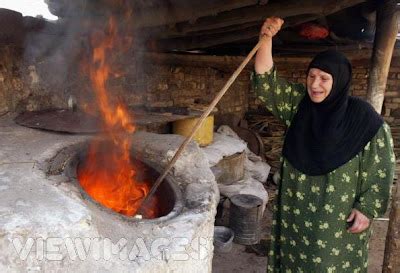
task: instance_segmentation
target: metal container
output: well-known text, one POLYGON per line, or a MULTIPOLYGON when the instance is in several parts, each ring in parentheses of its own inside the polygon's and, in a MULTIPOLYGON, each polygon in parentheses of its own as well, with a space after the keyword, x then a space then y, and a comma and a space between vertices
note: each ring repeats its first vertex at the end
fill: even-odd
POLYGON ((232 243, 234 236, 234 235, 233 231, 229 228, 222 226, 215 226, 214 229, 214 238, 213 242, 214 244, 214 248, 216 252, 225 253, 227 253, 231 251, 232 247, 232 243))
POLYGON ((262 200, 254 195, 244 194, 233 195, 230 199, 231 203, 230 211, 229 224, 235 235, 234 242, 239 244, 246 245, 250 245, 257 244, 260 239, 260 222, 262 215, 262 200))

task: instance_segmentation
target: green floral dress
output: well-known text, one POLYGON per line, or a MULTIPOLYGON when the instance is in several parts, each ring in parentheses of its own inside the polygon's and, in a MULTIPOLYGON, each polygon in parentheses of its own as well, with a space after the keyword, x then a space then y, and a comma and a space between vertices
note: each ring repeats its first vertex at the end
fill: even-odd
MULTIPOLYGON (((395 159, 393 151, 393 143, 389 127, 385 122, 377 133, 358 155, 345 164, 328 174, 319 176, 308 176, 295 169, 286 159, 282 157, 281 181, 279 185, 277 202, 274 206, 274 215, 267 271, 272 272, 299 273, 303 272, 312 273, 333 272, 346 273, 367 272, 368 258, 368 240, 371 233, 370 229, 358 234, 352 234, 347 231, 348 226, 346 220, 352 209, 356 208, 370 218, 378 217, 385 213, 387 206, 393 179, 395 159)), ((296 113, 298 105, 307 91, 303 84, 290 83, 276 76, 276 69, 261 75, 252 74, 253 83, 258 96, 265 104, 268 110, 288 126, 296 113)))

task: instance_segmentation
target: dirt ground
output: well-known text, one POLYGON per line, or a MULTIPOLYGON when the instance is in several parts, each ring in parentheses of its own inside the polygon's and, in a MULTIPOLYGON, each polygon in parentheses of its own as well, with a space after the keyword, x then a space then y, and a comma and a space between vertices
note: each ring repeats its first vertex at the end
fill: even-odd
MULTIPOLYGON (((248 247, 234 243, 232 249, 229 253, 222 253, 214 252, 213 265, 213 273, 233 273, 237 272, 244 273, 261 273, 266 272, 267 261, 266 252, 263 245, 256 247, 248 247)), ((383 257, 387 230, 388 226, 388 221, 373 221, 372 226, 373 233, 370 240, 369 251, 369 262, 368 273, 378 273, 382 272, 383 257)), ((270 233, 270 226, 272 214, 268 206, 267 205, 262 222, 261 238, 268 238, 270 233)), ((228 220, 226 216, 227 213, 224 212, 222 219, 216 224, 221 225, 227 225, 228 220)), ((229 209, 225 207, 225 211, 229 209)))

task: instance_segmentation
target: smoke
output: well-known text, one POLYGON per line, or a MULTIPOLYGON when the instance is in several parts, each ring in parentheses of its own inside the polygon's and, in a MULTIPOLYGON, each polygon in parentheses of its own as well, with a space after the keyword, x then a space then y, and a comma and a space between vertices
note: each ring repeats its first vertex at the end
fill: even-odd
POLYGON ((61 100, 67 102, 65 97, 70 93, 73 88, 75 80, 79 72, 78 66, 79 60, 79 55, 82 50, 83 45, 84 29, 82 26, 85 10, 84 6, 86 1, 82 0, 75 1, 53 0, 45 0, 52 14, 59 16, 59 20, 55 21, 47 21, 42 18, 24 17, 24 26, 27 33, 25 38, 24 49, 24 62, 32 69, 34 68, 38 74, 39 79, 36 89, 49 93, 57 93, 61 100))
POLYGON ((112 15, 117 19, 119 41, 116 48, 109 52, 112 63, 113 73, 109 80, 110 92, 127 97, 128 105, 145 103, 149 80, 144 74, 149 74, 148 66, 151 66, 143 53, 149 48, 148 39, 157 35, 161 27, 137 27, 146 24, 147 20, 153 20, 150 10, 158 10, 159 19, 172 16, 173 10, 170 1, 147 1, 107 0, 100 1, 88 0, 45 0, 52 14, 57 15, 60 19, 54 22, 25 17, 25 28, 27 32, 24 48, 24 58, 27 67, 37 72, 38 76, 37 84, 39 92, 46 92, 57 98, 54 103, 56 108, 66 107, 69 99, 72 95, 79 105, 84 104, 93 97, 90 80, 84 67, 85 60, 89 57, 93 50, 93 33, 99 33, 106 36, 108 20, 112 15))

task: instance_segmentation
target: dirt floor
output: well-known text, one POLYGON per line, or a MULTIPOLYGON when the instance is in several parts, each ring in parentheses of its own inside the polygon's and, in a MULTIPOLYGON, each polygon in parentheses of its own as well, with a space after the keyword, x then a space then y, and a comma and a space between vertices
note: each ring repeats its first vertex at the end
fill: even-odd
MULTIPOLYGON (((270 226, 272 215, 268 205, 267 207, 262 220, 262 230, 261 232, 262 244, 250 247, 237 244, 233 244, 232 250, 228 253, 222 253, 214 252, 213 265, 213 273, 232 273, 236 272, 245 273, 259 273, 266 272, 267 261, 266 250, 268 243, 268 239, 270 232, 270 226)), ((369 262, 368 273, 378 273, 382 272, 383 257, 387 230, 388 226, 388 221, 374 221, 372 224, 373 233, 370 240, 369 253, 369 262)), ((216 223, 219 225, 228 225, 227 212, 229 209, 225 204, 224 216, 216 223)), ((272 189, 267 188, 268 192, 273 197, 273 193, 272 189)))

